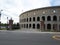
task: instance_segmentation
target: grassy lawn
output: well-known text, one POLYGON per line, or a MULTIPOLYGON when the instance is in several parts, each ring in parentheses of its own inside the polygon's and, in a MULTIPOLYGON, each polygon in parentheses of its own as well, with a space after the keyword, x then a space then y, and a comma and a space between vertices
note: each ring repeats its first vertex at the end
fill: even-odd
POLYGON ((1 28, 0 30, 8 30, 5 28, 1 28))

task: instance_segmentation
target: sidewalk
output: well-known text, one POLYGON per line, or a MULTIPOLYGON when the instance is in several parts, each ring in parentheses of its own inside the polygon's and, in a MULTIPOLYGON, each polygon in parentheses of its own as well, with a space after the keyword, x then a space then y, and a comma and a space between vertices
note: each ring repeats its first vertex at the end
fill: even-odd
POLYGON ((22 29, 20 30, 16 30, 14 31, 20 32, 31 33, 40 33, 42 31, 37 31, 33 29, 22 29))
POLYGON ((60 40, 60 35, 55 35, 51 37, 54 39, 59 40, 60 40))
POLYGON ((60 32, 42 32, 38 30, 37 32, 37 29, 19 29, 21 30, 16 30, 14 31, 25 32, 31 33, 29 32, 36 33, 45 33, 54 34, 58 34, 56 35, 60 34, 60 32))

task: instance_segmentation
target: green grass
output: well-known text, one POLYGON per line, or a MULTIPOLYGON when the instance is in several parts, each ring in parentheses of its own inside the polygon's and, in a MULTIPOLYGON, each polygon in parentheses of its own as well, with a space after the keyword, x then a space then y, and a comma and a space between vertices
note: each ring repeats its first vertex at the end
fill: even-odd
POLYGON ((1 28, 0 30, 6 30, 6 28, 1 28))

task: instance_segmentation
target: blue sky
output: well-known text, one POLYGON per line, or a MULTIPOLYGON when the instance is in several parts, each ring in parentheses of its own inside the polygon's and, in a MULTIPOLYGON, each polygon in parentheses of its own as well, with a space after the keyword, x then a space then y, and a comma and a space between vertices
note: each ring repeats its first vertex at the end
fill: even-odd
POLYGON ((60 0, 51 0, 51 5, 53 6, 60 5, 60 0))
POLYGON ((4 10, 0 13, 2 13, 1 20, 2 23, 6 23, 7 22, 7 18, 8 16, 8 20, 12 17, 13 21, 14 19, 14 23, 20 22, 19 21, 19 16, 21 13, 26 11, 29 10, 37 8, 39 8, 51 6, 60 6, 60 0, 0 0, 0 11, 1 9, 4 10), (23 11, 22 12, 22 10, 23 10, 23 11))

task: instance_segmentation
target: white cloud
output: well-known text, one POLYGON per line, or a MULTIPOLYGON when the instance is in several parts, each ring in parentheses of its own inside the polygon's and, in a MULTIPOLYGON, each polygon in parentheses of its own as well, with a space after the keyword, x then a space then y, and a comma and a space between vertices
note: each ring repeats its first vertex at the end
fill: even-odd
POLYGON ((50 0, 23 0, 24 9, 28 9, 26 10, 38 8, 49 6, 50 6, 50 0), (25 3, 25 1, 26 1, 26 2, 25 3))
POLYGON ((23 7, 22 7, 21 0, 0 0, 0 9, 3 9, 3 11, 2 11, 2 19, 1 20, 3 23, 6 22, 6 18, 7 18, 7 16, 10 18, 13 17, 14 20, 16 20, 15 22, 18 22, 17 20, 18 20, 19 17, 18 17, 23 7), (5 16, 6 14, 7 16, 5 16), (4 19, 5 21, 3 21, 4 19), (10 17, 10 16, 12 16, 10 17), (4 14, 3 13, 4 13, 4 14), (3 17, 4 17, 4 18, 3 17), (17 20, 16 19, 17 19, 17 20))
POLYGON ((32 3, 31 4, 35 7, 43 7, 50 6, 50 0, 44 0, 46 1, 42 0, 30 0, 28 1, 32 3))
MULTIPOLYGON (((3 16, 2 16, 2 22, 6 22, 6 21, 3 21, 3 20, 6 20, 6 18, 7 16, 4 15, 5 14, 8 15, 9 18, 10 18, 10 16, 13 17, 13 18, 15 22, 19 22, 19 15, 20 15, 23 9, 23 13, 24 11, 31 10, 31 9, 35 9, 35 8, 41 8, 41 7, 51 6, 51 0, 0 0, 0 9, 3 9, 2 13, 4 13, 4 14, 2 14, 3 16), (3 18, 4 17, 4 18, 3 18)), ((56 0, 56 1, 54 2, 54 5, 55 3, 60 2, 56 0)), ((52 2, 53 2, 53 1, 52 2)), ((59 3, 60 4, 60 3, 59 3)))

